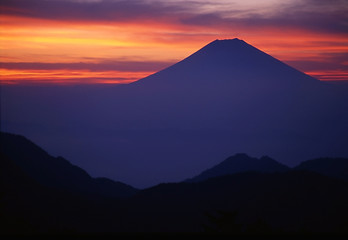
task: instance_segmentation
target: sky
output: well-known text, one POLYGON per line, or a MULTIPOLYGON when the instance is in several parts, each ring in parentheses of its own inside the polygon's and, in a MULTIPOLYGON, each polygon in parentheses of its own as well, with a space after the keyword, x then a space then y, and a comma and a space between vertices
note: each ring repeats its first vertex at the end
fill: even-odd
POLYGON ((348 80, 348 0, 233 0, 78 0, 1 0, 0 5, 0 84, 65 84, 128 83, 144 77, 183 59, 215 39, 239 38, 286 63, 304 72, 321 80, 348 80))

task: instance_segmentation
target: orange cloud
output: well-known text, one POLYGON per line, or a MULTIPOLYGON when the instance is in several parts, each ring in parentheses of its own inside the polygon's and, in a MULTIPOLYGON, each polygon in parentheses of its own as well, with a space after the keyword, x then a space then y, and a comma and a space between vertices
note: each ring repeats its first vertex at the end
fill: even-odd
MULTIPOLYGON (((295 14, 297 18, 303 20, 303 26, 296 20, 291 21, 289 14, 281 8, 268 11, 256 11, 258 15, 254 11, 237 9, 220 9, 218 4, 212 8, 211 4, 204 9, 204 5, 191 2, 184 6, 180 6, 173 1, 170 5, 162 2, 155 5, 151 1, 137 2, 119 2, 108 1, 99 6, 97 2, 92 3, 71 1, 45 1, 40 5, 38 0, 15 0, 11 1, 3 0, 2 5, 0 36, 0 62, 7 63, 64 63, 68 64, 87 63, 102 64, 113 61, 136 62, 141 70, 141 62, 154 62, 173 63, 186 57, 213 40, 218 39, 238 37, 265 52, 309 74, 326 71, 330 72, 325 80, 329 77, 343 79, 345 75, 333 76, 340 71, 348 72, 347 65, 343 64, 347 59, 333 60, 333 54, 348 52, 348 34, 342 30, 341 20, 329 27, 315 23, 314 19, 319 19, 320 13, 304 15, 311 9, 308 4, 300 11, 295 14), (331 67, 323 69, 323 63, 331 67), (314 18, 309 20, 308 15, 314 18)), ((36 78, 40 81, 41 77, 56 79, 55 74, 49 74, 47 69, 43 68, 41 73, 36 71, 41 69, 7 69, 3 65, 2 69, 6 72, 6 81, 2 78, 1 83, 6 83, 11 79, 19 80, 20 76, 24 76, 32 81, 36 78)), ((121 78, 134 79, 161 69, 160 63, 158 69, 128 71, 126 77, 123 71, 121 78)), ((81 72, 81 78, 90 77, 97 83, 98 76, 93 75, 89 69, 80 70, 74 69, 81 72)), ((334 23, 334 14, 321 12, 327 21, 334 23)), ((59 74, 67 74, 65 79, 77 79, 64 71, 59 74)), ((108 76, 110 72, 100 70, 108 76)), ((114 76, 120 76, 116 71, 114 76)), ((24 77, 21 82, 25 81, 24 77)))
POLYGON ((99 71, 77 70, 74 71, 70 70, 57 69, 55 70, 16 70, 0 69, 0 73, 1 77, 0 82, 2 84, 86 84, 107 83, 120 84, 129 83, 153 73, 154 72, 131 72, 109 71, 99 71))
POLYGON ((347 81, 348 79, 348 72, 343 70, 333 70, 329 71, 317 71, 307 72, 307 74, 308 74, 315 77, 320 80, 325 81, 347 81))

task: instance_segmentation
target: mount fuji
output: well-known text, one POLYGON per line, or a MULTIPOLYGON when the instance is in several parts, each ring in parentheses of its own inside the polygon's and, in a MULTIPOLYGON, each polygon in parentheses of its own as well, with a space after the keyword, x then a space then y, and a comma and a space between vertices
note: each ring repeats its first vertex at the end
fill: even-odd
POLYGON ((174 65, 155 74, 133 83, 133 85, 156 85, 151 88, 167 86, 168 87, 179 87, 188 86, 198 87, 197 84, 201 85, 212 84, 241 84, 246 85, 251 84, 268 88, 274 85, 288 87, 291 85, 309 84, 309 82, 319 82, 319 81, 307 75, 300 72, 276 59, 241 40, 236 38, 231 40, 215 40, 190 56, 174 65))
POLYGON ((267 155, 286 165, 295 165, 304 160, 321 157, 348 157, 348 95, 346 91, 334 85, 317 80, 293 68, 239 39, 215 40, 185 59, 161 71, 130 84, 111 87, 95 87, 87 86, 46 88, 34 87, 2 87, 2 130, 23 135, 33 140, 49 152, 60 154, 76 165, 83 167, 93 176, 103 176, 127 183, 137 187, 147 187, 161 182, 180 181, 196 175, 206 169, 217 164, 220 160, 237 153, 243 152, 253 156, 267 155))

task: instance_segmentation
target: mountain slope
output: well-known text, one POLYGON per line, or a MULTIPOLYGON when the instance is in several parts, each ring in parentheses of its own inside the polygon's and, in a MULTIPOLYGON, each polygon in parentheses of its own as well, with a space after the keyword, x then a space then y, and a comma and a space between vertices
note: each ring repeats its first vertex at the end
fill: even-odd
POLYGON ((199 175, 186 181, 193 182, 197 182, 206 180, 210 178, 226 175, 238 173, 251 171, 262 172, 269 172, 267 173, 276 172, 282 172, 287 171, 290 169, 284 165, 279 163, 272 159, 266 156, 261 157, 260 159, 252 158, 245 154, 237 154, 230 157, 225 160, 219 164, 211 168, 204 171, 199 175))
POLYGON ((3 130, 24 135, 36 141, 39 145, 53 152, 68 156, 71 163, 81 166, 93 175, 97 175, 119 180, 141 188, 152 186, 161 182, 181 181, 217 164, 227 156, 242 152, 255 156, 269 155, 286 165, 293 166, 304 160, 327 156, 335 156, 348 157, 347 139, 348 133, 348 93, 338 86, 316 80, 307 75, 296 70, 241 40, 215 40, 187 58, 168 68, 131 84, 116 86, 35 87, 7 86, 2 88, 1 101, 2 118, 1 122, 3 130))
MULTIPOLYGON (((0 151, 1 162, 0 160, 0 230, 2 236, 24 236, 36 234, 56 234, 73 235, 95 233, 107 233, 111 231, 117 232, 121 226, 118 216, 119 211, 117 206, 121 206, 123 202, 123 198, 106 197, 102 195, 86 193, 47 186, 43 185, 30 176, 20 167, 0 151)), ((63 175, 59 178, 64 179, 63 175)))
POLYGON ((171 87, 200 87, 200 85, 238 84, 252 84, 259 87, 276 87, 280 87, 284 86, 288 87, 293 86, 299 87, 304 84, 316 84, 320 86, 321 82, 287 65, 241 40, 236 38, 229 40, 215 40, 188 57, 172 66, 150 76, 130 84, 133 85, 151 85, 151 87, 160 88, 167 84, 171 87))
POLYGON ((294 166, 294 170, 306 170, 316 172, 324 175, 343 179, 347 181, 348 181, 348 159, 346 158, 317 158, 319 159, 314 159, 302 162, 302 163, 295 167, 294 166))
POLYGON ((347 233, 346 224, 348 193, 348 186, 347 182, 308 172, 294 171, 279 173, 261 173, 249 172, 213 178, 203 182, 191 183, 163 184, 140 191, 129 199, 110 199, 51 188, 42 185, 28 175, 5 155, 1 155, 0 169, 1 199, 0 212, 0 229, 3 234, 19 235, 24 234, 57 234, 78 235, 83 234, 168 233, 178 232, 183 233, 204 233, 207 225, 219 233, 242 234, 255 233, 255 228, 260 230, 260 221, 264 226, 258 234, 269 234, 274 233, 281 234, 296 233, 319 234, 338 234, 347 233), (225 218, 219 219, 219 214, 232 213, 237 213, 236 218, 225 218), (209 216, 215 216, 221 224, 216 226, 209 216))
MULTIPOLYGON (((205 231, 203 226, 212 224, 207 216, 222 213, 237 212, 236 222, 241 226, 240 231, 248 231, 252 224, 260 220, 266 223, 274 230, 284 234, 291 233, 306 233, 310 234, 329 233, 347 233, 346 227, 348 208, 346 202, 348 198, 348 186, 347 182, 305 171, 289 171, 281 173, 263 173, 249 172, 212 178, 202 182, 190 183, 162 184, 142 191, 127 202, 133 205, 133 211, 137 217, 131 214, 125 217, 124 222, 130 221, 135 229, 140 232, 144 231, 163 232, 178 232, 205 231)), ((226 221, 224 228, 233 230, 233 226, 226 221)))
POLYGON ((80 168, 73 165, 62 157, 53 157, 36 145, 24 137, 8 133, 0 132, 0 152, 9 158, 25 172, 29 176, 34 179, 42 185, 62 189, 87 193, 94 194, 100 194, 105 196, 120 197, 129 196, 135 194, 137 190, 128 185, 103 178, 97 178, 95 179, 89 176, 87 172, 80 168))
MULTIPOLYGON (((244 154, 238 154, 222 162, 217 169, 243 163, 239 170, 256 166, 260 169, 280 169, 277 173, 246 172, 210 178, 205 181, 163 184, 139 191, 128 198, 111 198, 99 190, 92 195, 76 187, 52 185, 52 180, 46 178, 48 182, 42 182, 44 178, 34 176, 17 158, 24 155, 20 160, 37 164, 46 161, 54 162, 59 161, 51 156, 25 138, 17 135, 1 133, 0 190, 0 229, 3 234, 49 234, 143 233, 204 232, 208 226, 216 231, 243 234, 254 233, 262 223, 262 234, 276 233, 280 234, 295 233, 319 234, 326 233, 348 233, 346 228, 348 209, 348 182, 307 171, 281 171, 287 168, 267 157, 259 159, 251 158, 244 154), (238 214, 236 218, 219 218, 219 214, 228 216, 230 212, 238 214), (222 225, 215 226, 210 216, 215 216, 222 225), (16 154, 10 151, 15 142, 16 154)), ((65 176, 73 180, 67 171, 61 171, 60 174, 54 173, 56 184, 65 181, 65 176)), ((97 180, 105 186, 115 189, 112 180, 102 178, 97 180)), ((340 161, 331 161, 331 168, 336 169, 340 166, 333 166, 340 161)), ((73 174, 82 170, 76 169, 73 174)), ((67 162, 59 163, 64 166, 67 162)))

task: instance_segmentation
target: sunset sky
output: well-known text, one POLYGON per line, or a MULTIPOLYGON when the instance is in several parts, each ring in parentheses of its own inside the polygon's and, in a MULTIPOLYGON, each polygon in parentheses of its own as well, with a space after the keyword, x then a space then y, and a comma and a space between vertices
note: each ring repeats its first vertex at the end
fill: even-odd
POLYGON ((146 76, 181 60, 215 39, 239 38, 298 69, 321 80, 348 80, 348 0, 342 0, 227 0, 54 0, 1 0, 0 5, 0 75, 2 84, 40 84, 127 83, 146 76))

